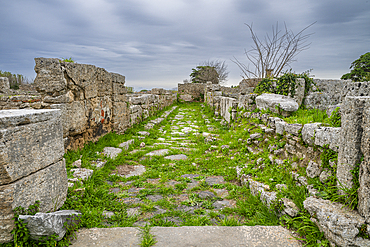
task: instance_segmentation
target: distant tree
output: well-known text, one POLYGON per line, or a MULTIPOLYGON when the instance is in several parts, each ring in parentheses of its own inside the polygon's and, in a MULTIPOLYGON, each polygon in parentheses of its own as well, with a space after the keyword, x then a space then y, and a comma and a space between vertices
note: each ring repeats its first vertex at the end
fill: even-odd
POLYGON ((345 74, 340 78, 343 79, 350 79, 353 81, 357 82, 366 81, 370 81, 370 52, 368 52, 360 56, 360 58, 356 60, 351 63, 350 69, 352 69, 350 73, 345 74))
POLYGON ((285 26, 285 31, 279 30, 277 23, 276 27, 272 26, 272 36, 267 35, 261 41, 257 36, 253 30, 252 25, 245 24, 249 29, 254 44, 251 50, 245 50, 245 54, 249 63, 247 66, 234 57, 233 62, 238 65, 242 72, 242 79, 257 78, 262 78, 278 76, 292 63, 297 55, 304 50, 308 49, 310 44, 307 44, 306 41, 311 34, 303 34, 307 29, 315 23, 312 23, 296 34, 295 34, 285 26))
POLYGON ((198 66, 194 69, 193 67, 192 72, 190 75, 192 84, 193 83, 205 83, 211 80, 212 84, 218 84, 219 82, 219 75, 216 70, 215 67, 207 66, 198 66))
POLYGON ((218 73, 218 77, 219 83, 222 83, 227 81, 227 78, 229 73, 227 70, 227 66, 225 62, 226 61, 215 60, 211 61, 209 60, 202 63, 203 66, 207 66, 215 68, 216 72, 218 73))
POLYGON ((7 77, 9 81, 10 88, 15 90, 19 89, 19 85, 22 84, 26 84, 33 83, 24 76, 20 74, 12 74, 11 72, 3 71, 0 70, 0 77, 7 77))

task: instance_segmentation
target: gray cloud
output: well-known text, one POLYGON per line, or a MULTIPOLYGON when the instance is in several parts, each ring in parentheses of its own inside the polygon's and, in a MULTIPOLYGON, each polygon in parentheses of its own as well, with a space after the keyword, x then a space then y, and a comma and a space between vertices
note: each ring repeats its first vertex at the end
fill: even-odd
POLYGON ((216 0, 93 0, 89 1, 79 0, 50 1, 46 0, 18 0, 3 2, 0 11, 1 30, 0 49, 0 69, 35 77, 33 57, 71 57, 80 63, 93 64, 124 75, 128 85, 150 88, 159 86, 171 88, 189 76, 191 69, 203 61, 214 59, 226 60, 230 70, 229 83, 236 85, 240 79, 240 72, 237 66, 229 60, 235 56, 242 61, 246 61, 243 52, 252 45, 249 32, 244 23, 253 24, 254 29, 260 37, 271 32, 271 25, 278 23, 283 29, 284 21, 295 33, 311 23, 318 22, 307 31, 315 33, 308 39, 312 43, 310 49, 301 53, 292 67, 297 73, 312 68, 316 77, 327 78, 338 78, 347 71, 351 62, 369 50, 370 31, 370 3, 366 0, 344 1, 333 0, 323 1, 318 0, 272 1, 232 0, 228 1, 216 0))

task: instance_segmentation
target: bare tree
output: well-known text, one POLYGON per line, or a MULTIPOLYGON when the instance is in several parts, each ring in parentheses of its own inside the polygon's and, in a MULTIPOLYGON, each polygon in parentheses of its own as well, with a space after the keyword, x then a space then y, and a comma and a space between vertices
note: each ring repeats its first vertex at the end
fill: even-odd
POLYGON ((227 81, 227 78, 229 73, 227 70, 227 66, 225 62, 225 61, 216 60, 212 61, 209 60, 204 62, 203 61, 202 65, 211 67, 215 68, 216 72, 217 72, 218 76, 219 83, 222 83, 227 81))
POLYGON ((310 44, 307 44, 307 39, 313 34, 304 34, 305 31, 315 23, 315 22, 306 27, 296 34, 289 30, 284 22, 285 31, 283 32, 278 28, 278 24, 277 22, 276 27, 272 26, 272 35, 266 35, 263 40, 259 39, 253 30, 252 25, 245 24, 249 29, 254 44, 251 50, 245 50, 245 54, 249 63, 247 66, 234 57, 233 62, 238 65, 242 72, 242 78, 264 78, 270 76, 279 76, 285 68, 290 66, 291 63, 295 61, 295 57, 301 52, 309 48, 310 44), (252 64, 252 68, 248 67, 252 64))

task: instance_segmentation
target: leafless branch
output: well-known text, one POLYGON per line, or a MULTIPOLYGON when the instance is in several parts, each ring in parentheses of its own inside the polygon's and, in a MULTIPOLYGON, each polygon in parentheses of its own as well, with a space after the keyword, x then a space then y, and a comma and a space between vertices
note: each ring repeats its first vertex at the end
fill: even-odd
POLYGON ((275 27, 272 25, 272 32, 271 36, 267 33, 263 40, 259 39, 253 30, 253 25, 245 24, 249 29, 253 43, 251 49, 244 52, 249 63, 254 69, 250 69, 249 66, 242 63, 234 57, 233 61, 241 70, 242 74, 242 78, 266 78, 266 70, 271 70, 273 76, 279 76, 285 68, 290 66, 291 63, 295 61, 295 57, 301 52, 308 49, 311 43, 307 44, 307 39, 313 34, 304 34, 305 31, 315 23, 314 22, 295 34, 287 28, 286 24, 284 22, 284 33, 278 27, 278 22, 275 27))

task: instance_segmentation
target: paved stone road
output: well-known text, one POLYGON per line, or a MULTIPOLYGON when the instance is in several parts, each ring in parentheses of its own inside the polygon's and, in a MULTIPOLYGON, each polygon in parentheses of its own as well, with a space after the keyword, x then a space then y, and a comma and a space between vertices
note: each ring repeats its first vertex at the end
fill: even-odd
MULTIPOLYGON (((279 226, 266 227, 262 226, 236 226, 232 227, 220 226, 230 218, 230 214, 226 214, 228 208, 233 209, 236 205, 237 201, 230 196, 230 192, 225 183, 232 183, 239 185, 238 181, 227 181, 227 173, 235 173, 235 167, 228 167, 224 165, 234 158, 232 153, 223 154, 223 150, 229 150, 229 145, 217 145, 217 141, 221 138, 217 131, 219 127, 213 119, 208 119, 203 112, 203 107, 180 106, 167 120, 166 124, 159 125, 165 118, 160 118, 146 125, 146 130, 137 133, 138 137, 142 142, 139 148, 129 151, 128 155, 136 158, 123 165, 118 167, 113 173, 132 180, 115 183, 107 181, 111 186, 110 193, 116 193, 122 203, 126 204, 128 216, 137 217, 133 226, 143 226, 147 224, 164 226, 151 228, 151 232, 158 242, 155 246, 300 246, 297 240, 292 238, 289 231, 279 226), (205 150, 203 145, 199 145, 199 141, 211 144, 205 150), (216 151, 219 155, 213 158, 206 155, 216 151), (209 163, 205 164, 204 160, 214 161, 212 168, 209 163), (146 180, 140 179, 146 173, 146 180), (143 209, 150 207, 149 211, 143 209)), ((78 239, 72 246, 139 246, 140 236, 138 228, 129 228, 81 229, 77 235, 78 239)), ((232 217, 238 225, 243 225, 245 217, 233 213, 232 217)), ((115 212, 105 211, 103 216, 108 219, 113 216, 115 212)))

